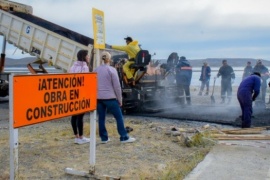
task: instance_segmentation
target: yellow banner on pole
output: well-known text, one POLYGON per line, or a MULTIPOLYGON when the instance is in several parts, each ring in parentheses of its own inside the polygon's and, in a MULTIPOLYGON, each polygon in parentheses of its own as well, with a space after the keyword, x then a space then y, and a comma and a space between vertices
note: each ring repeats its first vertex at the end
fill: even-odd
POLYGON ((105 32, 104 19, 104 15, 103 11, 97 10, 99 9, 92 8, 92 19, 93 23, 94 39, 94 48, 99 49, 105 49, 105 32))

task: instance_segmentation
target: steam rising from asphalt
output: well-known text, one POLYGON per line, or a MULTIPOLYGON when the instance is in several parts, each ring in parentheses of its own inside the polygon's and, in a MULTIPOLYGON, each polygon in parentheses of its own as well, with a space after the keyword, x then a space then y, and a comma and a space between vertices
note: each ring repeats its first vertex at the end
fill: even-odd
POLYGON ((215 104, 211 104, 211 100, 210 95, 206 96, 198 96, 199 88, 197 87, 191 87, 191 106, 186 105, 182 106, 175 102, 171 99, 167 97, 166 101, 160 101, 159 106, 165 110, 159 112, 156 116, 160 117, 167 118, 182 120, 190 120, 201 121, 221 123, 228 124, 233 124, 236 120, 241 115, 241 111, 240 106, 237 100, 236 95, 233 96, 230 104, 225 104, 220 104, 221 100, 220 95, 220 91, 214 94, 215 100, 215 104))
MULTIPOLYGON (((176 88, 175 82, 173 85, 167 82, 168 78, 164 80, 159 80, 158 85, 165 88, 165 92, 157 93, 155 99, 157 100, 152 107, 159 107, 155 109, 164 109, 160 112, 155 116, 168 118, 172 118, 186 120, 195 120, 225 122, 232 122, 236 120, 242 114, 241 109, 239 103, 237 99, 237 91, 242 75, 242 71, 236 73, 238 79, 237 83, 232 84, 232 95, 230 103, 228 103, 228 98, 226 98, 225 103, 221 105, 221 88, 220 84, 221 78, 218 78, 216 81, 217 86, 215 86, 213 96, 216 103, 211 103, 211 97, 213 90, 213 77, 217 75, 217 71, 212 72, 212 77, 210 80, 209 95, 207 96, 204 95, 206 87, 202 96, 198 95, 200 89, 200 85, 196 84, 191 84, 190 88, 191 98, 191 105, 189 106, 186 104, 182 107, 176 99, 178 95, 176 91, 172 91, 176 88)), ((253 104, 253 112, 265 112, 265 108, 259 108, 253 104)), ((268 99, 268 95, 266 95, 266 99, 268 99)), ((186 99, 185 97, 182 98, 186 99)))
MULTIPOLYGON (((164 94, 157 94, 155 98, 159 100, 155 102, 155 106, 161 108, 159 109, 164 109, 164 113, 176 118, 181 116, 187 118, 191 117, 206 119, 210 114, 212 118, 213 116, 217 119, 219 119, 221 115, 225 115, 230 118, 234 120, 241 115, 241 109, 236 96, 238 87, 236 86, 233 87, 233 94, 229 104, 227 98, 224 104, 220 104, 222 100, 220 94, 220 86, 215 87, 213 96, 215 100, 215 104, 211 102, 211 98, 213 87, 213 85, 210 85, 210 91, 208 96, 203 96, 205 95, 200 96, 198 95, 200 87, 198 86, 194 86, 192 83, 190 87, 191 99, 191 104, 189 107, 187 104, 183 105, 178 104, 180 99, 176 100, 176 97, 180 98, 178 95, 177 90, 175 90, 176 86, 175 84, 173 85, 168 84, 165 80, 158 84, 165 88, 164 94)), ((187 99, 184 97, 181 98, 187 99)))

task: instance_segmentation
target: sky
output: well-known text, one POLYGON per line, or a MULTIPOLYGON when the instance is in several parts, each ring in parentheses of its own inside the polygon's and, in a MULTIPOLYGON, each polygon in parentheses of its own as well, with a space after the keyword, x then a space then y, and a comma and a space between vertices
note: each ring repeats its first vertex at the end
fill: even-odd
MULTIPOLYGON (((149 50, 150 54, 157 54, 151 59, 167 59, 171 52, 177 52, 179 56, 184 56, 188 59, 221 58, 261 58, 266 60, 270 60, 270 0, 166 0, 95 0, 21 0, 16 2, 32 6, 34 15, 57 24, 66 28, 87 36, 93 38, 92 15, 92 8, 98 9, 104 12, 105 20, 105 29, 106 43, 112 45, 125 45, 124 37, 131 36, 134 40, 138 40, 143 49, 149 50)), ((23 55, 22 52, 11 45, 7 45, 6 56, 14 59, 24 57, 29 55, 23 55)))

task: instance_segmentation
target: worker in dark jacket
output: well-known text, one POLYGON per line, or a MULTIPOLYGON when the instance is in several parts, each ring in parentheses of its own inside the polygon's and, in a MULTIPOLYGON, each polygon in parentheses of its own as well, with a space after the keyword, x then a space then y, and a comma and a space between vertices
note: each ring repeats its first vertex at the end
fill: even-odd
POLYGON ((260 99, 262 103, 260 103, 258 102, 259 105, 265 107, 265 100, 267 85, 267 80, 269 77, 269 71, 267 67, 263 65, 261 60, 259 59, 256 64, 253 69, 253 72, 257 72, 261 74, 261 89, 260 98, 257 99, 260 99))
POLYGON ((176 66, 176 81, 178 90, 178 94, 180 99, 180 104, 183 105, 185 104, 185 99, 186 97, 187 105, 191 105, 190 88, 191 81, 192 75, 192 68, 188 60, 183 56, 182 56, 176 66), (185 97, 184 95, 185 93, 185 97))
POLYGON ((256 73, 255 71, 255 73, 244 79, 243 80, 239 86, 238 88, 237 97, 241 107, 242 113, 242 128, 250 128, 251 124, 252 108, 252 101, 255 101, 256 98, 260 92, 261 81, 260 78, 260 73, 256 73))
MULTIPOLYGON (((270 104, 270 94, 269 96, 269 100, 267 104, 270 104)), ((270 81, 268 84, 268 85, 270 89, 270 81)))
POLYGON ((165 75, 166 79, 169 84, 173 84, 175 81, 175 68, 179 60, 179 57, 177 53, 175 52, 174 52, 170 54, 167 60, 167 63, 166 64, 162 64, 160 67, 165 70, 165 75))
POLYGON ((177 64, 179 60, 179 57, 177 53, 175 52, 174 52, 170 54, 167 60, 167 63, 166 72, 173 69, 177 64))
POLYGON ((226 94, 227 92, 228 104, 229 104, 231 100, 232 94, 232 83, 233 83, 235 78, 235 74, 233 68, 227 64, 227 60, 223 60, 222 63, 223 64, 220 68, 218 72, 217 77, 221 76, 221 96, 222 100, 221 104, 225 103, 226 94))
POLYGON ((242 80, 245 78, 250 76, 253 72, 253 66, 252 68, 251 63, 252 62, 248 61, 246 67, 244 68, 243 77, 242 75, 242 80))
POLYGON ((208 95, 209 93, 209 84, 211 73, 211 69, 207 62, 205 62, 207 61, 203 62, 203 65, 201 69, 201 73, 200 78, 199 80, 201 81, 201 85, 199 94, 197 95, 202 95, 202 93, 204 89, 205 85, 206 87, 206 91, 205 95, 208 95))

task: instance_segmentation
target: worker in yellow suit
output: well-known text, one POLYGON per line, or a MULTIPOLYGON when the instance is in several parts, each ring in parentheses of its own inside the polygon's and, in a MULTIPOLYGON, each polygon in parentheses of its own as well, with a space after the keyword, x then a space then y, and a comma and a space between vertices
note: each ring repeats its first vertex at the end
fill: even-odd
POLYGON ((130 37, 125 37, 127 38, 123 38, 126 40, 126 44, 128 44, 124 46, 120 46, 112 45, 111 48, 117 50, 124 51, 128 54, 129 58, 127 62, 123 65, 123 70, 127 77, 128 81, 131 85, 135 85, 135 80, 133 76, 134 73, 134 69, 130 69, 130 65, 135 63, 135 58, 137 54, 140 50, 139 44, 138 41, 134 40, 130 37))

